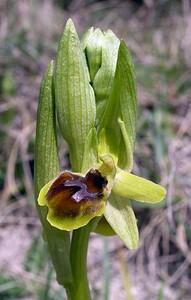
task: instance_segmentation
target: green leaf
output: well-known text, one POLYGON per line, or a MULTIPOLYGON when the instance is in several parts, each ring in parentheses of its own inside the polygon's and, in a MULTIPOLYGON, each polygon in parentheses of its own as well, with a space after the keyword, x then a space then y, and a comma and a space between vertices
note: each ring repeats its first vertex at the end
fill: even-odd
MULTIPOLYGON (((35 153, 35 171, 34 175, 35 195, 35 199, 37 200, 38 195, 42 187, 59 173, 59 162, 57 144, 56 128, 55 109, 54 97, 53 80, 53 60, 49 65, 43 79, 41 86, 38 109, 37 116, 36 134, 35 153)), ((40 207, 36 201, 36 205, 41 222, 43 226, 44 235, 49 247, 51 258, 56 271, 58 282, 64 285, 70 283, 72 279, 71 269, 69 261, 69 235, 66 231, 61 231, 51 226, 46 219, 47 215, 47 207, 40 207)))
POLYGON ((90 78, 85 58, 85 55, 82 50, 82 46, 72 21, 69 19, 67 23, 58 48, 56 63, 55 84, 56 98, 56 102, 59 125, 64 138, 68 143, 69 146, 70 160, 72 166, 72 170, 80 173, 82 164, 85 140, 89 132, 94 126, 96 114, 96 108, 94 92, 90 84, 90 78))
POLYGON ((132 249, 136 249, 138 246, 139 235, 138 234, 137 221, 134 214, 130 201, 128 199, 118 196, 112 192, 107 202, 106 208, 104 214, 105 217, 107 221, 126 246, 127 248, 132 249))
POLYGON ((162 201, 164 199, 166 192, 164 188, 159 185, 152 182, 143 178, 139 177, 124 171, 118 171, 115 178, 115 182, 113 188, 113 192, 117 195, 127 198, 142 202, 155 203, 162 201))

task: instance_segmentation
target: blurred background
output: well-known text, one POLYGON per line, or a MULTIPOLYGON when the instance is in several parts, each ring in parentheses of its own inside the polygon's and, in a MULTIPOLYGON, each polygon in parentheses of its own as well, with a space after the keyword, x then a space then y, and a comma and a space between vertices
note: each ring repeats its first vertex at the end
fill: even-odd
MULTIPOLYGON (((139 249, 132 251, 127 250, 117 237, 105 238, 92 234, 89 247, 88 268, 93 300, 180 300, 189 300, 191 293, 191 172, 191 5, 190 0, 125 0, 99 0, 0 0, 0 194, 0 299, 51 300, 64 300, 63 290, 56 282, 46 245, 42 240, 41 229, 34 203, 33 186, 33 175, 36 114, 40 83, 48 62, 55 57, 57 46, 67 19, 71 16, 80 35, 91 26, 99 27, 105 31, 109 28, 126 41, 134 61, 137 80, 139 111, 134 173, 157 182, 167 188, 167 198, 158 205, 133 204, 140 232, 140 244, 139 249)), ((60 143, 60 153, 63 166, 68 166, 68 155, 66 145, 60 143)))

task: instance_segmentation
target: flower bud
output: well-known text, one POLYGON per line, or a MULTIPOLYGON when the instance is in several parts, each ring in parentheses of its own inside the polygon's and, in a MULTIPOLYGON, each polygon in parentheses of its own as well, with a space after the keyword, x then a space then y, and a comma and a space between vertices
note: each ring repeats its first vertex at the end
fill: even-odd
POLYGON ((83 40, 83 47, 86 55, 90 76, 96 99, 96 125, 98 126, 106 108, 112 90, 115 73, 118 54, 118 50, 120 42, 114 33, 110 30, 103 32, 99 29, 96 29, 95 31, 86 36, 83 40))
POLYGON ((103 32, 99 29, 94 30, 92 28, 83 36, 82 43, 86 58, 91 80, 91 83, 95 93, 96 109, 96 126, 98 133, 98 139, 99 155, 104 154, 112 155, 113 158, 117 166, 128 171, 131 171, 133 166, 133 154, 136 129, 137 114, 136 91, 135 77, 133 63, 129 52, 124 42, 119 40, 114 33, 110 30, 103 32))
POLYGON ((90 76, 91 81, 93 84, 95 76, 100 68, 102 63, 102 48, 104 44, 105 40, 104 42, 105 37, 103 33, 100 29, 95 29, 95 31, 94 32, 92 27, 90 32, 89 30, 87 33, 83 38, 82 36, 82 45, 85 50, 90 76))

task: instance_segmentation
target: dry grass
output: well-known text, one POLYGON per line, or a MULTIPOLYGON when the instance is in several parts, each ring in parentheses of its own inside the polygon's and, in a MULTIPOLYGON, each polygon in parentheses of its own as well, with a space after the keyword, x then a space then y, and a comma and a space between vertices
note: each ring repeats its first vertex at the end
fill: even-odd
POLYGON ((67 11, 63 11, 50 0, 10 1, 2 0, 0 4, 0 40, 2 50, 0 56, 0 111, 1 115, 0 126, 0 187, 1 191, 0 212, 0 270, 0 299, 61 299, 61 292, 55 281, 55 275, 50 266, 46 247, 39 236, 40 226, 34 205, 33 192, 33 160, 35 133, 35 122, 39 88, 42 75, 49 60, 55 57, 57 43, 67 18, 72 17, 81 34, 89 26, 113 29, 118 36, 125 39, 134 58, 138 84, 138 99, 140 107, 134 172, 159 182, 167 188, 167 198, 161 206, 145 207, 134 205, 140 228, 140 248, 135 251, 127 251, 116 237, 107 239, 109 255, 104 254, 105 241, 96 235, 92 235, 89 252, 89 271, 91 284, 96 299, 102 299, 98 290, 103 289, 104 275, 107 266, 103 268, 103 262, 108 260, 110 275, 109 285, 110 293, 109 300, 116 299, 131 299, 129 288, 131 286, 132 299, 159 300, 190 299, 191 285, 191 255, 190 251, 191 241, 190 203, 191 187, 191 146, 190 139, 191 117, 191 8, 189 0, 175 1, 146 1, 144 6, 136 8, 128 1, 104 1, 85 6, 85 1, 73 0, 67 11))

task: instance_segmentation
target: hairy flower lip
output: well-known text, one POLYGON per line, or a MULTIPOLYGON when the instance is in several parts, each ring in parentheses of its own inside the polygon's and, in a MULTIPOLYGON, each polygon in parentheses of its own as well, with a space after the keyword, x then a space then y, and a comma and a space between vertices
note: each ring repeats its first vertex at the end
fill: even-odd
POLYGON ((105 189, 107 192, 107 186, 108 180, 96 169, 90 169, 85 176, 79 173, 74 173, 67 171, 62 172, 55 180, 51 181, 44 186, 41 190, 38 199, 38 204, 41 206, 47 205, 48 209, 47 220, 51 225, 60 229, 69 231, 83 226, 87 224, 92 218, 100 216, 103 214, 105 208, 106 202, 105 189))

